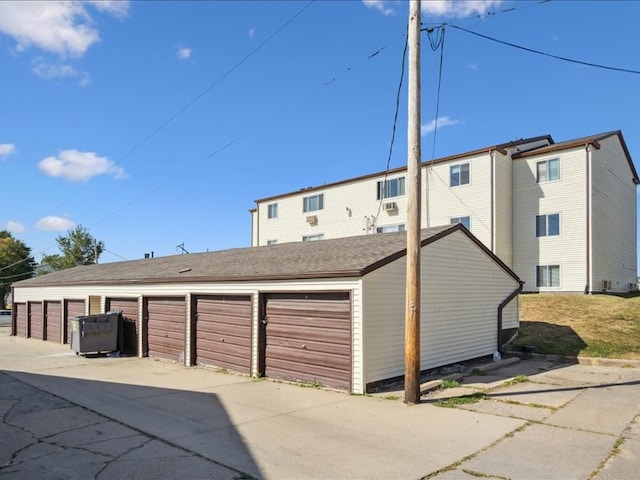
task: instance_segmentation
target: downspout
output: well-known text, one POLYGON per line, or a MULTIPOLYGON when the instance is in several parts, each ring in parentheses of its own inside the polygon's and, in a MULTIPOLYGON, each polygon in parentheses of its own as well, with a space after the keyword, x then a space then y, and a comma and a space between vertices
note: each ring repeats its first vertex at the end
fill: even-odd
POLYGON ((502 301, 498 307, 497 314, 497 351, 501 354, 503 353, 502 349, 501 340, 501 334, 503 322, 503 311, 506 306, 516 297, 522 292, 524 283, 523 281, 519 281, 518 287, 512 292, 502 301))
POLYGON ((592 264, 591 254, 592 248, 591 216, 591 153, 590 146, 587 142, 585 146, 586 156, 585 154, 586 166, 586 235, 586 276, 585 289, 584 293, 587 294, 592 290, 591 280, 592 264))

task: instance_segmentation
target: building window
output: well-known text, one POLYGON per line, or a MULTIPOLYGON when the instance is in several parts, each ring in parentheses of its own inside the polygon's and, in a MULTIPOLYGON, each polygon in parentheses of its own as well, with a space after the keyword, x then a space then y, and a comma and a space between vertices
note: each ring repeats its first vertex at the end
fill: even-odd
POLYGON ((391 179, 377 182, 377 200, 401 196, 405 195, 405 177, 398 177, 400 178, 391 179))
POLYGON ((307 242, 308 241, 316 241, 323 240, 324 238, 324 234, 315 234, 311 235, 307 235, 303 236, 303 241, 307 242))
POLYGON ((550 214, 546 215, 536 215, 536 237, 553 236, 558 236, 560 233, 560 225, 559 214, 550 214))
POLYGON ((537 183, 542 183, 552 181, 556 181, 560 179, 560 160, 557 158, 544 161, 537 162, 536 167, 536 179, 537 183))
POLYGON ((277 239, 273 239, 271 240, 267 240, 267 245, 269 246, 277 244, 277 239))
POLYGON ((456 165, 450 167, 450 185, 451 187, 469 184, 469 165, 467 162, 466 164, 456 165))
POLYGON ((536 277, 536 287, 560 287, 560 265, 546 265, 544 266, 537 266, 536 277))
POLYGON ((268 204, 268 218, 276 218, 278 215, 278 203, 268 204))
POLYGON ((459 217, 452 217, 450 220, 450 224, 455 224, 459 223, 463 225, 468 229, 470 230, 470 216, 463 216, 459 217))
POLYGON ((320 210, 324 209, 323 194, 315 195, 303 198, 303 212, 308 212, 320 210))
POLYGON ((386 233, 397 232, 401 232, 405 231, 405 224, 395 224, 393 225, 389 225, 376 227, 376 233, 386 233))

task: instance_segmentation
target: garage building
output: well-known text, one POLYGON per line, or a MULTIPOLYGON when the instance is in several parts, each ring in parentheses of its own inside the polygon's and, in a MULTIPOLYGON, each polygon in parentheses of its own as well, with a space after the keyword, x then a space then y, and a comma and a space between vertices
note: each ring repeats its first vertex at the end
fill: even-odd
MULTIPOLYGON (((402 232, 172 256, 77 267, 14 283, 13 335, 49 341, 69 343, 69 319, 77 315, 122 310, 125 353, 162 358, 179 362, 187 366, 206 365, 252 375, 259 375, 303 382, 313 382, 362 394, 372 385, 404 374, 404 335, 406 260, 406 234, 402 232)), ((491 355, 518 330, 517 294, 523 286, 516 275, 460 224, 422 230, 421 277, 421 370, 491 355)))

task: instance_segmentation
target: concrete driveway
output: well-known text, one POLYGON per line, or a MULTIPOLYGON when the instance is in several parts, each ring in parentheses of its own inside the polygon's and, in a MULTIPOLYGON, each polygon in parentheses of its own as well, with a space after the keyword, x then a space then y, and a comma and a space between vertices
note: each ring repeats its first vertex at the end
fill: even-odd
POLYGON ((487 478, 536 479, 633 479, 640 473, 640 369, 633 366, 556 365, 549 361, 529 360, 463 379, 463 388, 436 391, 424 396, 422 404, 407 408, 401 401, 402 392, 387 392, 372 396, 359 396, 196 368, 150 359, 75 356, 68 346, 8 336, 8 329, 1 328, 0 337, 0 475, 4 479, 100 479, 123 478, 148 479, 197 478, 338 479, 404 479, 435 478, 439 480, 487 478), (476 402, 455 404, 449 409, 438 405, 448 398, 474 394, 476 402))

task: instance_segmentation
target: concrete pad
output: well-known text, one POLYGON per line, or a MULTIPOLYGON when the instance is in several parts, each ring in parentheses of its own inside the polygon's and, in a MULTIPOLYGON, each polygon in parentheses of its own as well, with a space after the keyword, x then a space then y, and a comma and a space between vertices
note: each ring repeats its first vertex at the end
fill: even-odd
POLYGON ((640 438, 634 437, 635 438, 626 439, 623 444, 619 447, 617 452, 609 458, 594 480, 609 480, 632 479, 638 478, 640 462, 640 438))
POLYGON ((458 468, 504 478, 511 478, 521 480, 550 480, 587 479, 609 452, 616 440, 614 436, 537 424, 533 424, 507 438, 471 459, 461 464, 458 468))
POLYGON ((470 404, 463 404, 455 406, 458 408, 487 414, 503 416, 528 420, 533 421, 541 421, 549 417, 554 411, 549 408, 544 408, 525 405, 515 404, 489 399, 485 399, 476 403, 470 404))
POLYGON ((517 402, 523 404, 534 404, 557 408, 571 401, 581 393, 582 388, 578 387, 569 387, 529 382, 519 383, 506 387, 499 388, 489 393, 488 396, 497 400, 517 402))
POLYGON ((446 389, 433 391, 426 395, 422 397, 422 401, 430 403, 436 402, 439 400, 446 400, 452 398, 467 396, 475 394, 481 393, 478 389, 474 388, 470 388, 465 386, 449 388, 446 389))
POLYGON ((34 434, 38 438, 44 438, 71 429, 75 430, 80 427, 104 422, 106 420, 83 408, 75 406, 56 409, 49 409, 38 412, 24 414, 16 417, 11 417, 11 422, 15 425, 34 434))
POLYGON ((538 377, 548 379, 566 385, 576 384, 577 385, 596 385, 617 384, 627 382, 635 382, 637 385, 640 368, 620 368, 601 366, 573 365, 568 366, 540 374, 538 377))
MULTIPOLYGON (((471 473, 467 473, 463 471, 458 469, 450 470, 440 473, 430 478, 430 479, 443 480, 478 480, 478 476, 474 475, 471 473)), ((498 477, 488 476, 483 476, 482 479, 498 479, 498 477)), ((502 478, 498 480, 503 480, 502 478)))
MULTIPOLYGON (((107 420, 103 417, 99 417, 95 415, 103 421, 94 423, 88 426, 80 426, 52 436, 47 437, 47 441, 53 443, 63 446, 89 448, 92 444, 102 443, 107 440, 114 440, 123 441, 129 438, 138 437, 138 432, 115 422, 107 420)), ((119 453, 115 452, 102 452, 98 450, 93 450, 99 453, 104 453, 110 455, 119 455, 129 450, 119 453)))
POLYGON ((640 391, 638 387, 621 386, 600 388, 587 387, 582 393, 564 407, 546 419, 544 423, 560 426, 610 434, 618 436, 627 428, 637 414, 640 404, 640 391))

